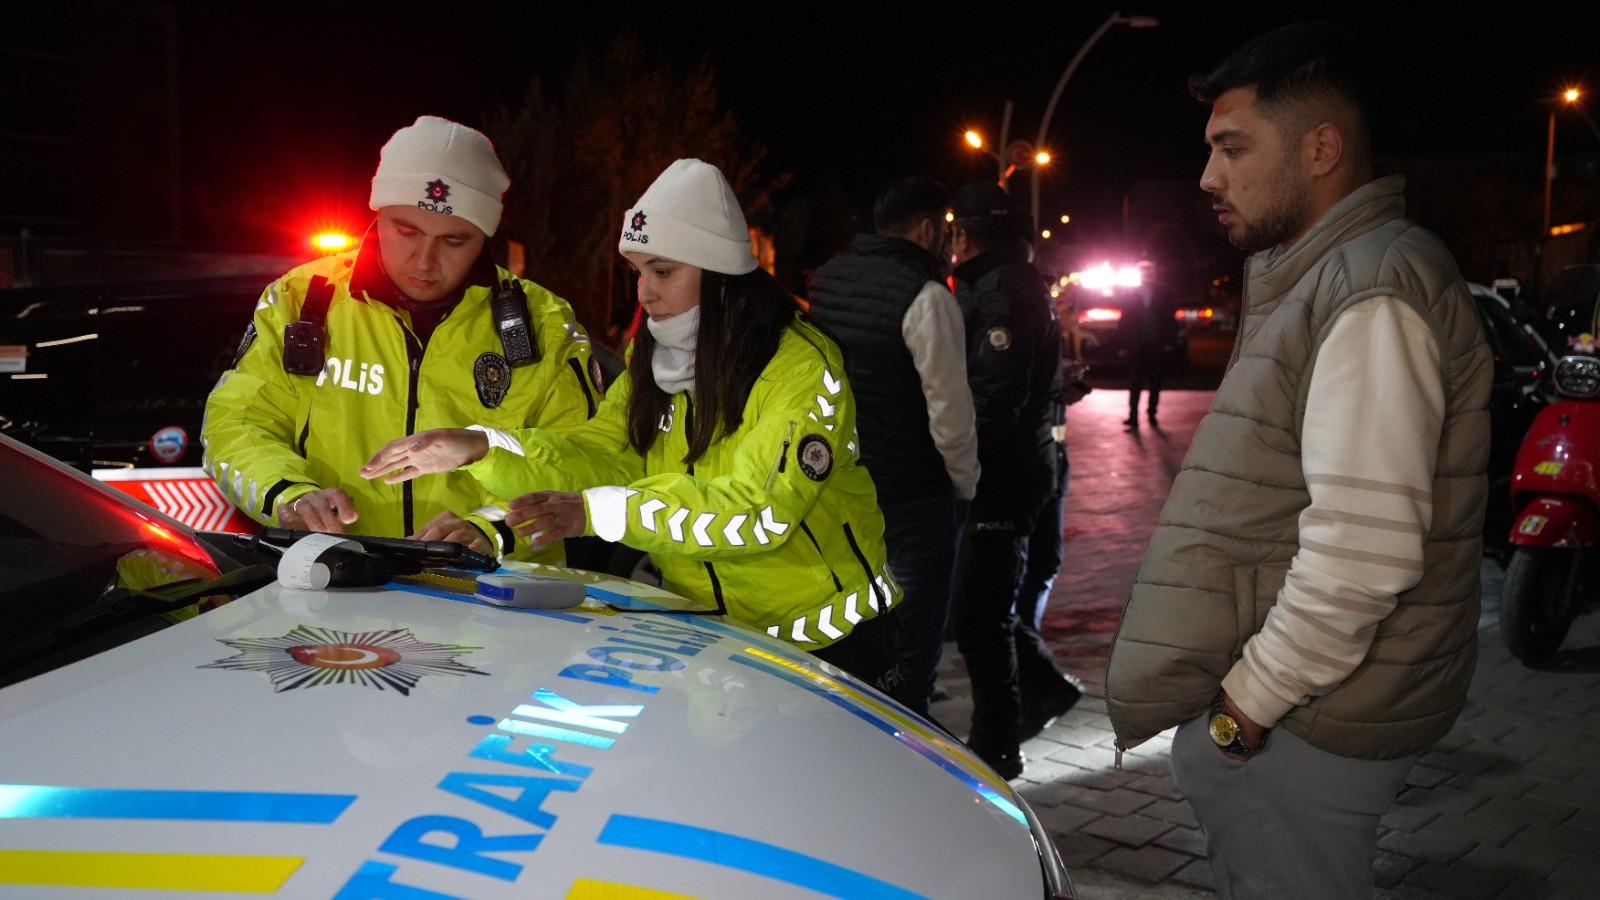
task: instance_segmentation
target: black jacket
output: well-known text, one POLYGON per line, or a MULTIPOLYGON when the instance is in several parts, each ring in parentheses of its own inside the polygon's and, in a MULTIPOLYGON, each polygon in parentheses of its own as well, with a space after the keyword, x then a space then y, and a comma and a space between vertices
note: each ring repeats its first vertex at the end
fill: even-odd
POLYGON ((918 499, 933 490, 950 490, 950 479, 941 456, 931 436, 925 394, 902 330, 905 314, 926 283, 937 279, 935 257, 905 238, 859 234, 847 254, 829 261, 815 273, 809 293, 809 317, 826 329, 846 348, 849 377, 857 403, 857 426, 861 441, 861 461, 869 471, 882 501, 918 499))
POLYGON ((966 326, 968 376, 974 399, 982 474, 969 518, 977 528, 1010 528, 1026 534, 1052 490, 1056 472, 1056 454, 1050 432, 1054 399, 1058 398, 1062 338, 1052 305, 1040 273, 1027 261, 1026 248, 1019 244, 984 252, 956 267, 957 295, 966 326))

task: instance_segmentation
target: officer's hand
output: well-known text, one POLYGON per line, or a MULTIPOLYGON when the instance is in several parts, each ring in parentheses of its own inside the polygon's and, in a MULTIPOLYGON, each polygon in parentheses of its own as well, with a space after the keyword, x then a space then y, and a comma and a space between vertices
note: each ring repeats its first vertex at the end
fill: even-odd
POLYGON ((278 518, 281 525, 293 529, 337 533, 343 533, 346 526, 355 523, 360 517, 350 497, 342 489, 332 488, 310 492, 278 508, 278 518))
POLYGON ((396 484, 423 475, 449 471, 480 459, 489 451, 488 437, 483 432, 467 429, 433 429, 387 443, 358 471, 362 478, 372 479, 382 476, 385 484, 396 484))
POLYGON ((492 557, 496 556, 496 551, 486 535, 476 526, 450 511, 446 511, 441 513, 410 538, 419 541, 447 541, 461 544, 481 554, 492 557))
POLYGON ((541 491, 522 495, 509 502, 506 521, 512 524, 516 534, 529 537, 533 547, 543 546, 558 540, 582 535, 587 524, 587 513, 582 495, 575 492, 541 491))

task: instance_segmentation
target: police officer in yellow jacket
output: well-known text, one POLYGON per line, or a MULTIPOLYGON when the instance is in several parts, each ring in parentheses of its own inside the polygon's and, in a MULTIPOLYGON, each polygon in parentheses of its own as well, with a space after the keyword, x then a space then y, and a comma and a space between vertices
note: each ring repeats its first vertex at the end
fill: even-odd
POLYGON ((510 522, 541 540, 595 534, 652 553, 668 588, 714 605, 733 618, 797 645, 871 682, 894 663, 892 617, 882 616, 901 596, 886 563, 883 524, 871 478, 858 461, 854 403, 838 346, 806 321, 790 298, 750 255, 745 219, 719 170, 698 160, 680 160, 662 174, 625 218, 619 247, 639 274, 640 316, 627 372, 613 385, 595 418, 575 428, 508 432, 492 428, 444 431, 390 442, 361 471, 367 477, 397 483, 462 466, 492 491, 505 495, 536 490, 512 500, 510 522))
POLYGON ((485 243, 500 222, 502 195, 510 183, 488 139, 472 128, 426 115, 396 132, 383 149, 370 196, 378 217, 358 250, 299 266, 265 289, 236 360, 209 396, 202 433, 206 469, 233 502, 260 522, 313 530, 456 541, 486 552, 559 563, 562 545, 534 549, 503 522, 495 497, 464 472, 398 487, 355 476, 377 439, 473 422, 501 428, 573 426, 592 416, 600 399, 588 339, 566 302, 535 283, 515 278, 491 262, 485 243))

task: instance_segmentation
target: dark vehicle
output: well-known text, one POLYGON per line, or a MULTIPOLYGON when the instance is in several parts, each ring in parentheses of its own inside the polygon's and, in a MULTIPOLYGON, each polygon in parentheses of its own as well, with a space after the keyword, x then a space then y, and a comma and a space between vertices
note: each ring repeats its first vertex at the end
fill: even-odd
POLYGON ((1559 355, 1574 352, 1590 353, 1595 337, 1600 334, 1600 264, 1566 266, 1554 278, 1543 300, 1540 326, 1546 338, 1559 355))
POLYGON ((7 387, 0 395, 0 433, 34 446, 83 471, 122 466, 199 466, 199 430, 205 399, 221 373, 230 365, 267 279, 252 275, 179 281, 28 288, 0 291, 0 375, 7 387))
POLYGON ((1480 314, 1494 362, 1490 404, 1491 425, 1488 504, 1484 530, 1485 552, 1504 565, 1510 559, 1511 547, 1508 537, 1514 512, 1511 502, 1511 478, 1518 451, 1537 415, 1549 402, 1545 384, 1557 360, 1534 325, 1534 315, 1509 289, 1506 296, 1481 284, 1468 284, 1480 314))
POLYGON ((1551 380, 1561 397, 1539 413, 1515 461, 1511 497, 1517 517, 1508 537, 1514 549, 1507 571, 1500 608, 1501 633, 1513 655, 1531 666, 1545 661, 1559 649, 1571 623, 1600 585, 1600 481, 1595 474, 1600 462, 1600 361, 1592 355, 1565 356, 1557 365, 1551 380))
MULTIPOLYGON (((0 290, 0 411, 0 433, 42 450, 84 472, 121 467, 156 468, 201 466, 199 431, 207 396, 236 356, 256 304, 271 277, 252 276, 0 290)), ((594 344, 607 385, 623 370, 621 356, 608 348, 594 344)))
MULTIPOLYGON (((1101 289, 1078 289, 1068 302, 1062 320, 1064 335, 1070 353, 1077 359, 1095 366, 1097 370, 1120 369, 1127 364, 1126 329, 1122 320, 1129 304, 1140 302, 1137 285, 1101 289)), ((1175 310, 1169 326, 1171 338, 1165 345, 1168 349, 1167 372, 1180 372, 1186 370, 1189 360, 1189 328, 1185 319, 1180 319, 1186 310, 1175 310)))

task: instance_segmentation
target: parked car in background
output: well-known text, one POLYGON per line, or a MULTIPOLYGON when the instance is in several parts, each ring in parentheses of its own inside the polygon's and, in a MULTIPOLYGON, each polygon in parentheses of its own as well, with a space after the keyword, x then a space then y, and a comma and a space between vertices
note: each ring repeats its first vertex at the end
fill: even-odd
POLYGON ((121 467, 199 467, 199 430, 205 399, 221 373, 231 364, 266 281, 258 276, 11 289, 0 291, 0 403, 0 432, 44 451, 81 470, 121 467))
POLYGON ((1546 338, 1558 356, 1573 352, 1591 353, 1596 338, 1600 336, 1600 264, 1584 264, 1564 267, 1554 278, 1542 297, 1533 298, 1540 308, 1539 324, 1546 338))
MULTIPOLYGON (((200 428, 206 398, 222 373, 233 363, 262 292, 273 278, 255 275, 0 290, 0 433, 43 451, 196 528, 253 532, 256 523, 234 509, 201 468, 200 428)), ((568 544, 573 564, 622 573, 635 570, 644 556, 596 538, 582 538, 568 544)), ((607 385, 622 371, 623 363, 618 350, 592 343, 607 385)))
POLYGON ((1072 884, 1050 837, 1019 794, 944 731, 814 657, 658 589, 572 570, 541 571, 583 585, 581 606, 509 609, 477 599, 471 572, 435 569, 370 588, 293 588, 273 554, 235 535, 197 532, 1 435, 0 596, 8 615, 0 646, 0 895, 61 898, 139 890, 161 897, 243 892, 289 896, 537 898, 659 897, 1071 898, 1072 884))
MULTIPOLYGON (((1127 352, 1124 342, 1123 316, 1130 304, 1140 302, 1140 288, 1144 275, 1140 266, 1113 267, 1107 263, 1071 275, 1056 290, 1055 296, 1067 353, 1073 359, 1092 364, 1098 369, 1114 369, 1126 364, 1127 352)), ((1191 314, 1196 321, 1201 318, 1199 308, 1179 308, 1168 326, 1171 332, 1167 365, 1170 372, 1184 371, 1189 361, 1188 344, 1191 314)))

